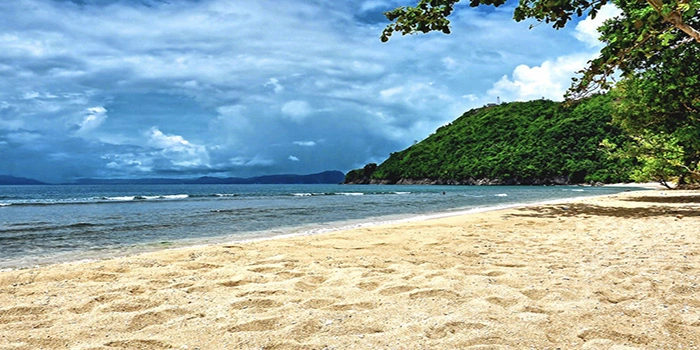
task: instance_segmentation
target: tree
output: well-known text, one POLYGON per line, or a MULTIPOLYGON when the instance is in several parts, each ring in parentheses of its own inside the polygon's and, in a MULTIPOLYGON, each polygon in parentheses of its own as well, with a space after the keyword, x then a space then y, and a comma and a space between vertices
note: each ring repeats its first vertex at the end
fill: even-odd
POLYGON ((642 166, 635 171, 634 177, 640 181, 656 180, 665 185, 672 179, 680 185, 687 183, 700 183, 700 62, 697 58, 700 54, 699 45, 672 45, 666 50, 646 59, 646 69, 638 71, 619 82, 610 93, 616 102, 613 111, 613 121, 623 129, 635 142, 629 143, 615 152, 617 156, 636 157, 642 166))
MULTIPOLYGON (((616 5, 623 10, 623 14, 609 21, 604 42, 605 46, 598 57, 590 61, 588 68, 580 72, 583 76, 575 79, 568 98, 582 98, 599 89, 608 90, 612 85, 610 79, 617 69, 625 76, 633 73, 643 65, 646 58, 654 55, 673 45, 687 45, 700 43, 700 19, 698 15, 700 0, 611 0, 616 5)), ((449 34, 451 30, 449 17, 460 0, 419 0, 416 6, 400 7, 384 14, 392 23, 385 28, 380 39, 386 42, 393 33, 398 32, 404 35, 437 31, 449 34)), ((514 11, 514 20, 519 21, 531 19, 550 24, 556 29, 563 28, 575 16, 589 15, 595 18, 597 11, 610 0, 520 0, 514 11)), ((483 5, 502 6, 506 0, 470 0, 469 5, 473 7, 483 5)))

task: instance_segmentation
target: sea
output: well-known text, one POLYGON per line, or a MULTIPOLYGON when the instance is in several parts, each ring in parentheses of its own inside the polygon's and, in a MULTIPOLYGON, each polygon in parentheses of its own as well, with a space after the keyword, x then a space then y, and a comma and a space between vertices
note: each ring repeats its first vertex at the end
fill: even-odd
POLYGON ((631 190, 625 187, 536 186, 341 185, 335 184, 297 185, 127 185, 56 185, 0 186, 0 270, 17 269, 55 263, 101 259, 171 248, 196 245, 246 241, 294 235, 309 235, 356 227, 466 213, 576 197, 605 195, 631 190))

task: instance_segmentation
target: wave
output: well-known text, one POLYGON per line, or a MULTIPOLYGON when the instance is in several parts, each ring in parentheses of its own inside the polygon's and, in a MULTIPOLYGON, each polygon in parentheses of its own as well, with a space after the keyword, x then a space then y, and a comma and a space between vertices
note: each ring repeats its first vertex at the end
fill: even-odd
POLYGON ((164 201, 168 201, 185 200, 192 197, 187 194, 176 194, 174 195, 136 195, 114 196, 105 196, 86 198, 66 198, 44 199, 23 199, 7 202, 0 202, 0 207, 17 206, 41 206, 64 205, 75 205, 98 204, 122 202, 164 201))
POLYGON ((409 191, 370 191, 368 192, 334 192, 314 193, 306 192, 296 193, 292 193, 289 195, 299 197, 322 196, 352 196, 375 195, 407 195, 413 193, 409 191))
POLYGON ((332 192, 328 193, 292 193, 291 196, 303 197, 320 196, 337 196, 335 195, 342 196, 358 196, 365 195, 365 193, 361 192, 332 192))
POLYGON ((237 197, 241 195, 237 194, 219 193, 218 193, 213 193, 209 194, 187 194, 188 198, 216 198, 237 197))
POLYGON ((0 207, 21 206, 77 205, 115 203, 146 202, 196 200, 206 200, 207 198, 224 200, 236 198, 289 196, 298 197, 337 196, 391 195, 408 195, 414 193, 409 191, 376 191, 334 192, 304 192, 282 193, 278 192, 264 193, 259 192, 238 194, 239 193, 211 193, 169 194, 165 195, 151 194, 98 195, 94 197, 76 198, 32 198, 4 200, 0 203, 0 207))
POLYGON ((177 194, 175 195, 149 195, 151 196, 143 195, 124 196, 106 197, 100 197, 101 200, 112 201, 124 201, 141 200, 139 201, 148 200, 178 200, 185 199, 191 196, 187 194, 177 194))
POLYGON ((497 194, 494 196, 499 197, 507 197, 508 195, 509 194, 502 193, 501 194, 497 194))

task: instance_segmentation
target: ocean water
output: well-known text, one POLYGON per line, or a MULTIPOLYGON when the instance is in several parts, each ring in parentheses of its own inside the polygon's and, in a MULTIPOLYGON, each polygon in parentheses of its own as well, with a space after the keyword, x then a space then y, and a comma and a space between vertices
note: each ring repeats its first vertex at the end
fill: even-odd
POLYGON ((103 258, 179 246, 240 241, 285 235, 312 234, 374 223, 396 221, 414 217, 485 209, 574 197, 610 194, 628 190, 629 188, 560 186, 501 187, 477 186, 319 185, 50 185, 46 186, 0 186, 0 269, 11 269, 60 262, 103 258))

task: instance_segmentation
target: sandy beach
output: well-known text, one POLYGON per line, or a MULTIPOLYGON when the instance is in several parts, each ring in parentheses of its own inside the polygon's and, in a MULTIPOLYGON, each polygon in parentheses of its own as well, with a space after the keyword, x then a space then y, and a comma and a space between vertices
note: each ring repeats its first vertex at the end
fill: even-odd
POLYGON ((0 272, 0 349, 476 349, 700 349, 700 191, 644 191, 429 220, 347 230, 320 235, 170 250, 102 261, 64 264, 0 272))

